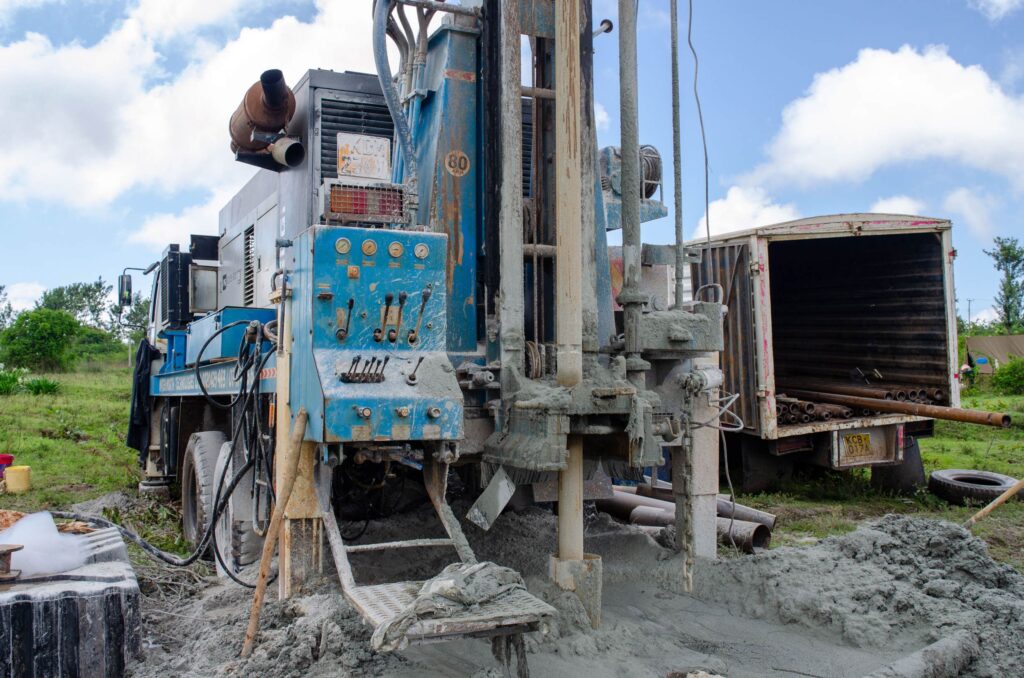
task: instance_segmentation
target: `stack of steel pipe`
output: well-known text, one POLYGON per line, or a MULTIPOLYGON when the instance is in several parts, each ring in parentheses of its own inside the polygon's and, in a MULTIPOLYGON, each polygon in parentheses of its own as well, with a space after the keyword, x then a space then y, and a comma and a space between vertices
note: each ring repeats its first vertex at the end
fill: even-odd
MULTIPOLYGON (((595 502, 598 509, 622 520, 636 525, 662 527, 675 525, 675 508, 670 485, 659 483, 655 487, 645 484, 635 487, 615 486, 612 498, 600 499, 595 502)), ((728 545, 735 543, 737 547, 749 554, 769 546, 776 516, 734 502, 724 495, 719 495, 717 505, 719 542, 728 545)))
POLYGON ((801 423, 807 423, 815 419, 823 421, 840 418, 850 418, 853 412, 850 408, 808 401, 790 397, 785 394, 779 394, 776 398, 776 411, 779 422, 784 424, 801 423))
POLYGON ((836 393, 792 389, 788 392, 791 396, 818 402, 825 402, 849 407, 866 412, 881 412, 902 414, 1008 428, 1011 424, 1010 416, 1003 413, 964 409, 908 401, 900 402, 892 400, 875 399, 836 393))

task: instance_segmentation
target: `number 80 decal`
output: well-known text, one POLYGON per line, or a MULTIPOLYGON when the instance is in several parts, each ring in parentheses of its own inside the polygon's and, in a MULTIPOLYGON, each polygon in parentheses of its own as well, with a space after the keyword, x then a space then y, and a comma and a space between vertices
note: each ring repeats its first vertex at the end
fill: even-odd
POLYGON ((450 174, 456 177, 460 177, 464 176, 468 173, 471 164, 467 155, 462 150, 452 150, 446 155, 445 162, 445 167, 450 174))

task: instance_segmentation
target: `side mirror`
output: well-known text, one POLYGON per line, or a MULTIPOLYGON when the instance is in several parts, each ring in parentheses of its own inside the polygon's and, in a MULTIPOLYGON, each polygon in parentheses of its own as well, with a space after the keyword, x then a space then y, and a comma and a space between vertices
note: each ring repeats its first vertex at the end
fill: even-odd
POLYGON ((130 274, 121 274, 118 279, 118 302, 120 307, 130 307, 132 304, 132 279, 130 274))

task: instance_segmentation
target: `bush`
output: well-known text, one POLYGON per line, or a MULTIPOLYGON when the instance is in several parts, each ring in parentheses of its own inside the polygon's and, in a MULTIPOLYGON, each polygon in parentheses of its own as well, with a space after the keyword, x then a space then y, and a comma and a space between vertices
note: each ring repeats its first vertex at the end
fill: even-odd
POLYGON ((1024 358, 1011 357, 1008 362, 998 368, 993 374, 991 378, 991 383, 994 389, 998 392, 1005 395, 1024 395, 1024 358))
POLYGON ((0 364, 0 395, 11 395, 18 391, 20 386, 21 374, 20 370, 5 369, 4 365, 0 364))
POLYGON ((0 339, 0 355, 5 363, 11 366, 25 368, 37 371, 61 371, 69 369, 73 364, 75 355, 72 350, 73 341, 79 329, 79 324, 74 318, 65 312, 48 309, 38 309, 21 313, 10 328, 4 331, 0 339))
POLYGON ((127 347, 112 333, 88 326, 81 326, 78 330, 73 343, 76 359, 88 360, 118 358, 123 357, 127 354, 127 347))
POLYGON ((58 393, 60 389, 60 382, 45 378, 34 378, 24 381, 22 384, 23 389, 33 395, 50 395, 58 393))

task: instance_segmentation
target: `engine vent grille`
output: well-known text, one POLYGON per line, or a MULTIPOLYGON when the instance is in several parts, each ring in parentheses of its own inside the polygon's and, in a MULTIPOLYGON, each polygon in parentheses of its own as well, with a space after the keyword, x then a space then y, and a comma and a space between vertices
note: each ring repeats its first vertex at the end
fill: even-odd
POLYGON ((393 138, 393 123, 387 108, 383 103, 368 103, 338 100, 324 97, 321 101, 321 124, 320 147, 321 175, 323 179, 337 178, 337 133, 342 132, 371 135, 393 138))
POLYGON ((254 226, 249 226, 246 230, 244 235, 243 252, 243 302, 245 306, 250 306, 254 305, 255 299, 255 266, 256 262, 255 247, 255 239, 254 226))

